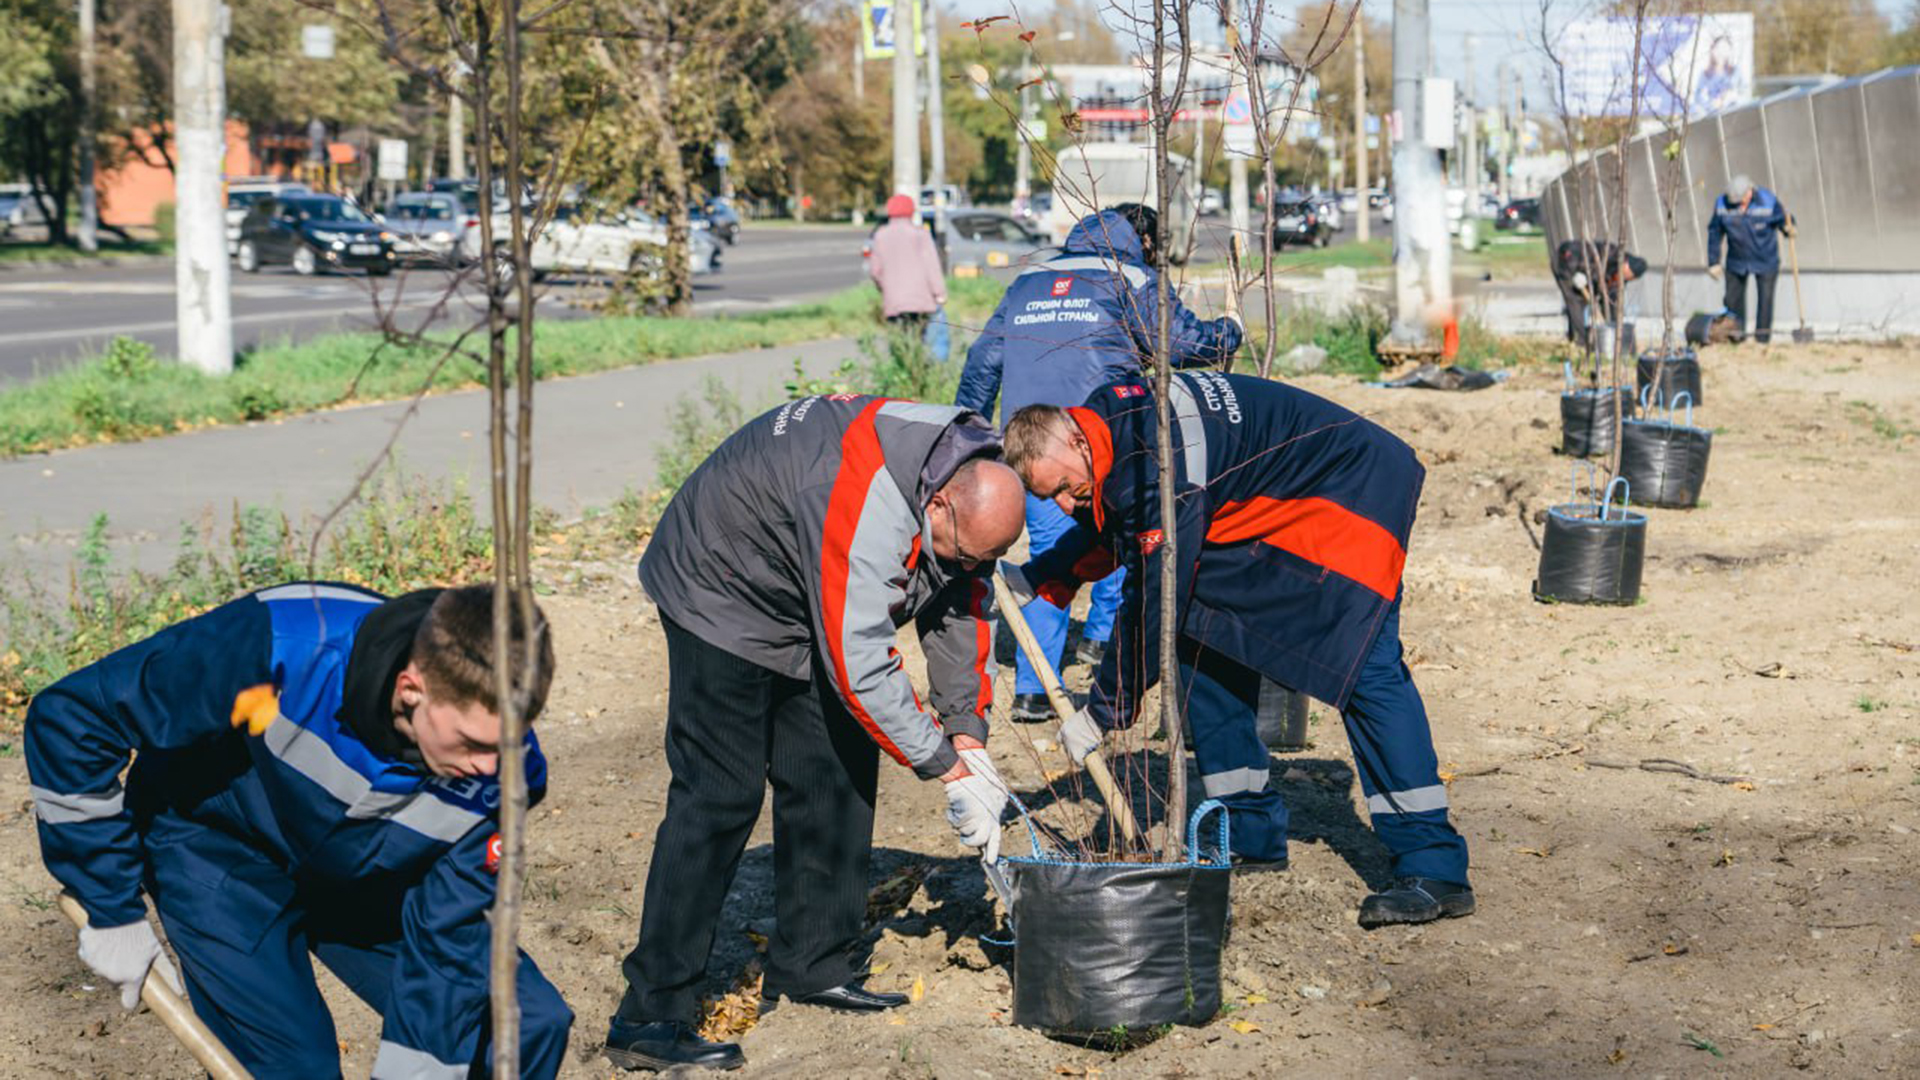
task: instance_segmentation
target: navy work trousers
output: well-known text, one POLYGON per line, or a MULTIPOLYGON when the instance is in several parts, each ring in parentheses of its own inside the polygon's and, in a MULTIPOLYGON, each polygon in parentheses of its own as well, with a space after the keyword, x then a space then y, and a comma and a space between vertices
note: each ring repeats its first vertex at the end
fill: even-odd
MULTIPOLYGON (((1343 718, 1376 835, 1392 855, 1395 877, 1414 876, 1467 884, 1468 856, 1465 842, 1449 822, 1447 792, 1438 775, 1437 761, 1425 708, 1403 659, 1396 599, 1367 655, 1343 718)), ((1189 640, 1183 641, 1181 664, 1196 758, 1206 795, 1227 804, 1231 823, 1231 846, 1235 854, 1262 860, 1281 859, 1286 855, 1287 811, 1278 792, 1270 786, 1270 755, 1258 733, 1256 719, 1264 686, 1271 695, 1277 687, 1252 669, 1189 640)))

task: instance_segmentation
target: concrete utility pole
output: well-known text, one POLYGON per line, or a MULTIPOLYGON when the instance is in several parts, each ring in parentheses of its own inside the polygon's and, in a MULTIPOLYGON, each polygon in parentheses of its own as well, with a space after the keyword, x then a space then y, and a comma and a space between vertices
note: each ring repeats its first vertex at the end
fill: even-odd
POLYGON ((930 155, 929 184, 934 188, 935 234, 944 236, 946 229, 946 182, 943 90, 938 23, 939 13, 934 0, 925 0, 925 25, 927 88, 928 139, 930 155))
POLYGON ((918 0, 897 0, 893 11, 894 39, 892 104, 893 150, 893 189, 896 194, 908 194, 917 200, 921 179, 921 166, 917 93, 917 74, 914 52, 913 14, 918 0))
POLYGON ((1440 138, 1452 117, 1428 117, 1423 101, 1429 87, 1430 53, 1429 0, 1395 0, 1393 33, 1394 147, 1393 151, 1394 245, 1396 300, 1392 339, 1404 345, 1426 345, 1433 331, 1451 316, 1450 252, 1445 205, 1445 181, 1437 144, 1450 144, 1450 138, 1440 138))
POLYGON ((856 102, 862 102, 864 98, 864 43, 859 35, 855 37, 852 52, 852 86, 853 96, 856 102))
POLYGON ((1465 64, 1465 97, 1461 114, 1465 121, 1465 151, 1462 163, 1463 186, 1467 195, 1466 215, 1472 217, 1476 213, 1483 172, 1479 142, 1479 129, 1475 74, 1475 36, 1467 33, 1464 40, 1465 64))
POLYGON ((1357 241, 1367 243, 1370 238, 1370 208, 1368 204, 1369 176, 1365 124, 1367 112, 1367 87, 1365 65, 1365 46, 1364 13, 1356 14, 1354 22, 1354 105, 1353 136, 1354 143, 1357 234, 1357 241))
POLYGON ((460 62, 456 59, 450 78, 447 127, 448 135, 448 178, 454 180, 464 180, 467 176, 464 106, 459 94, 462 71, 460 62))
MULTIPOLYGON (((1264 249, 1263 243, 1255 240, 1251 231, 1250 197, 1247 156, 1228 151, 1229 177, 1228 206, 1231 235, 1242 237, 1249 250, 1264 249)), ((1238 36, 1238 28, 1234 22, 1236 8, 1232 0, 1222 0, 1221 8, 1223 25, 1228 28, 1227 43, 1230 51, 1238 36)), ((1246 89, 1249 102, 1255 102, 1254 88, 1259 77, 1257 71, 1248 71, 1246 75, 1246 89)), ((1227 147, 1227 132, 1223 122, 1223 148, 1227 147)), ((1231 98, 1232 90, 1231 84, 1227 94, 1231 98)))
POLYGON ((173 80, 176 156, 176 308, 179 359, 207 373, 223 375, 231 372, 233 358, 224 208, 221 189, 224 151, 224 7, 216 0, 173 0, 173 80))
POLYGON ((1016 138, 1016 169, 1014 195, 1014 208, 1017 214, 1029 212, 1032 204, 1032 189, 1031 185, 1032 155, 1030 141, 1032 113, 1032 88, 1027 85, 1032 79, 1029 61, 1023 60, 1019 75, 1020 84, 1016 138))
POLYGON ((78 173, 79 219, 77 240, 81 250, 92 253, 98 250, 98 206, 95 182, 95 134, 93 121, 97 91, 95 39, 96 9, 95 0, 79 0, 78 17, 79 59, 78 173))

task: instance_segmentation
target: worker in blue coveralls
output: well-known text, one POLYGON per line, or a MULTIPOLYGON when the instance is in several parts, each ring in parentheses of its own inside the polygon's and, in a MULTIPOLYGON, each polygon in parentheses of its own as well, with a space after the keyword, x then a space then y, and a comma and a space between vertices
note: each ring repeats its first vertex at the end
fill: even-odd
MULTIPOLYGON (((1070 232, 1061 253, 1020 273, 971 349, 961 376, 955 403, 991 418, 996 395, 1007 418, 1028 404, 1077 405, 1095 388, 1111 380, 1136 376, 1157 351, 1156 241, 1159 215, 1150 207, 1128 202, 1086 217, 1070 232)), ((1175 368, 1219 365, 1239 349, 1244 331, 1236 314, 1202 321, 1174 297, 1170 323, 1168 363, 1175 368)), ((1111 636, 1125 571, 1119 570, 1094 584, 1077 659, 1097 666, 1111 636)), ((1024 651, 1016 655, 1015 695, 1009 714, 1015 721, 1041 721, 1052 716, 1042 685, 1024 651)), ((1072 523, 1052 502, 1029 495, 1026 510, 1030 554, 1049 551, 1072 523)), ((1058 668, 1068 633, 1069 613, 1045 603, 1033 603, 1022 611, 1044 650, 1058 668)))
POLYGON ((1113 646, 1094 674, 1087 704, 1062 726, 1062 745, 1082 761, 1109 731, 1130 727, 1158 672, 1161 554, 1169 540, 1176 546, 1182 688, 1205 793, 1228 806, 1235 863, 1255 869, 1285 869, 1287 809, 1269 782, 1269 757, 1255 726, 1263 685, 1269 681, 1307 693, 1341 709, 1375 832, 1393 857, 1394 885, 1364 900, 1358 918, 1364 928, 1466 915, 1474 910, 1465 841, 1453 827, 1423 704, 1403 660, 1399 630, 1402 569, 1424 473, 1411 448, 1383 428, 1339 406, 1291 386, 1251 377, 1199 372, 1171 376, 1172 446, 1178 510, 1174 523, 1161 521, 1153 391, 1150 383, 1129 379, 1097 388, 1081 407, 1027 406, 1007 423, 1003 453, 1032 493, 1075 515, 1074 530, 1024 568, 1002 565, 1010 587, 1065 607, 1078 583, 1097 579, 1117 562, 1129 568, 1113 646))
MULTIPOLYGON (((134 1007, 150 968, 179 985, 149 921, 142 894, 151 899, 184 971, 186 992, 199 1018, 254 1077, 338 1077, 342 1069, 334 1025, 315 982, 310 952, 385 1018, 374 1078, 459 1078, 488 1071, 489 908, 495 897, 500 722, 492 656, 492 587, 429 589, 392 599, 341 584, 294 583, 257 591, 162 631, 65 677, 33 699, 26 724, 25 748, 44 861, 90 917, 80 936, 80 958, 134 1007)), ((561 1066, 572 1016, 558 993, 524 954, 518 971, 522 1076, 553 1077, 561 1066)), ((513 623, 512 683, 522 715, 537 716, 550 686, 553 648, 538 609, 513 623)), ((544 794, 547 766, 531 734, 523 757, 532 798, 544 794)))
POLYGON ((1708 275, 1724 282, 1724 303, 1727 314, 1737 322, 1741 334, 1745 334, 1747 281, 1753 279, 1755 300, 1754 338, 1762 344, 1770 342, 1774 308, 1774 297, 1780 266, 1779 247, 1776 232, 1792 237, 1796 226, 1773 191, 1757 186, 1745 175, 1734 176, 1725 193, 1716 199, 1707 233, 1708 275))

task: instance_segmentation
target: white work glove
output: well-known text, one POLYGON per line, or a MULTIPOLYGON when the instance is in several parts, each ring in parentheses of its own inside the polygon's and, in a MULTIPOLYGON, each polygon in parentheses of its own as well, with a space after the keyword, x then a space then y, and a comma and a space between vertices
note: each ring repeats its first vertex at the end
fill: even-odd
POLYGON ((1082 763, 1100 746, 1103 734, 1097 725, 1093 722, 1087 709, 1083 707, 1061 724, 1060 735, 1063 747, 1076 763, 1082 763))
POLYGON ((120 988, 122 1008, 131 1012, 139 1004, 142 987, 150 969, 155 969, 176 992, 181 992, 181 981, 171 962, 166 958, 156 934, 146 919, 121 926, 103 929, 88 926, 81 929, 79 935, 79 957, 93 972, 120 988))
POLYGON ((1035 599, 1036 595, 1034 588, 1030 583, 1022 567, 1008 560, 1003 559, 998 562, 998 572, 1004 580, 1017 603, 1023 607, 1035 599))
POLYGON ((1571 281, 1576 290, 1584 290, 1588 287, 1589 280, 1584 272, 1576 272, 1572 277, 1571 281))
POLYGON ((982 774, 972 771, 975 766, 968 762, 969 774, 945 782, 945 791, 948 801, 947 819, 965 845, 987 851, 990 844, 997 854, 1001 815, 1007 803, 1007 795, 997 773, 982 774))
POLYGON ((1001 797, 993 817, 995 823, 990 832, 988 842, 982 850, 983 858, 990 862, 998 860, 1002 831, 999 825, 1008 797, 1008 787, 994 766, 987 750, 983 748, 958 750, 959 756, 974 775, 988 782, 1001 797))
POLYGON ((1709 276, 1717 281, 1722 279, 1723 275, 1723 267, 1719 264, 1709 265, 1706 272, 1709 276))

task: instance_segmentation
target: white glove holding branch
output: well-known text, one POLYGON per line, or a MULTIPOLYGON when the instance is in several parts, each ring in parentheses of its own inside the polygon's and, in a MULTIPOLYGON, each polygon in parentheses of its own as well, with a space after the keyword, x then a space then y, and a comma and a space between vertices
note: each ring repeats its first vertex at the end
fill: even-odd
POLYGON ((1029 582, 1021 566, 1007 560, 1001 560, 998 564, 998 572, 1005 582, 1016 601, 1023 607, 1035 599, 1036 595, 1034 588, 1029 582))
POLYGON ((998 860, 1002 831, 999 824, 1008 800, 1008 787, 995 768, 987 750, 983 748, 958 750, 959 756, 974 775, 987 781, 1000 795, 998 808, 992 817, 995 823, 990 831, 988 841, 983 849, 983 858, 990 862, 998 860))
POLYGON ((1060 735, 1064 749, 1076 763, 1083 763, 1089 755, 1099 748, 1103 734, 1097 725, 1093 722, 1087 709, 1083 707, 1061 724, 1060 735))
POLYGON ((178 993, 182 990, 178 974, 166 956, 150 923, 144 919, 123 926, 101 929, 88 926, 80 929, 78 957, 93 971, 119 988, 123 1008, 130 1011, 139 1004, 142 987, 150 969, 157 969, 165 981, 178 993))

